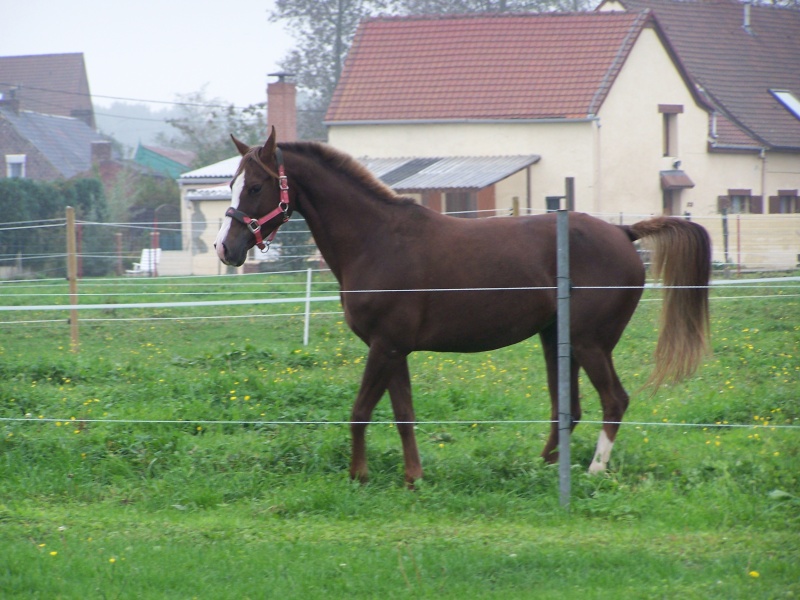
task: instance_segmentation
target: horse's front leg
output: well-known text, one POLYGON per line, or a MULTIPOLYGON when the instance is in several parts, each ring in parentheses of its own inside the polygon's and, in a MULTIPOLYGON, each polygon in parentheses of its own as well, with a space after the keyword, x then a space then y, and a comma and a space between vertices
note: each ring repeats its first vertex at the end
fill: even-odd
POLYGON ((405 482, 410 489, 414 489, 414 482, 423 477, 423 472, 414 433, 415 421, 409 372, 408 368, 407 357, 404 357, 401 363, 394 372, 388 384, 388 388, 395 418, 403 449, 405 472, 405 482))
POLYGON ((387 350, 378 343, 374 343, 370 347, 361 385, 351 413, 351 426, 352 448, 350 475, 352 479, 357 479, 363 483, 368 480, 368 470, 366 452, 366 429, 375 407, 388 387, 389 382, 400 365, 405 364, 405 356, 394 351, 387 350))

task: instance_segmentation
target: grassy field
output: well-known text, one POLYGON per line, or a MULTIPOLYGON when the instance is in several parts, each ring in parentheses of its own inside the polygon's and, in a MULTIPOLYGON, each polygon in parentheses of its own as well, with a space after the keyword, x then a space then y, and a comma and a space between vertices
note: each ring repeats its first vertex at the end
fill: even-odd
MULTIPOLYGON (((691 381, 651 392, 639 389, 649 375, 660 306, 655 293, 647 293, 617 351, 615 363, 633 398, 606 476, 586 476, 601 417, 595 390, 583 382, 584 423, 573 434, 573 492, 569 512, 559 506, 557 470, 537 458, 547 433, 549 406, 538 338, 497 352, 469 355, 417 353, 410 360, 425 478, 414 493, 403 489, 400 446, 387 400, 380 404, 369 432, 370 483, 363 486, 348 481, 349 433, 345 422, 360 379, 365 349, 336 314, 316 315, 311 322, 310 345, 303 347, 302 305, 82 310, 79 353, 71 353, 65 313, 0 312, 0 535, 0 598, 794 598, 800 596, 800 447, 800 419, 800 283, 712 290, 713 353, 691 381)), ((175 279, 81 282, 82 304, 300 296, 305 275, 196 280, 175 279)), ((2 285, 1 305, 65 303, 63 282, 2 285)), ((336 313, 337 303, 314 303, 314 312, 336 313)), ((314 289, 328 296, 336 285, 322 281, 314 289)))

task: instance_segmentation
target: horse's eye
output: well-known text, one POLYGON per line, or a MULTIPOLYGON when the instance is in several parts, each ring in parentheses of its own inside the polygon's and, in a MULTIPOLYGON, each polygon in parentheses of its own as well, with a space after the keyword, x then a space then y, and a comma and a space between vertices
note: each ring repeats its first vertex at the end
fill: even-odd
POLYGON ((255 185, 249 188, 249 192, 251 195, 255 195, 261 192, 262 186, 260 185, 255 185))

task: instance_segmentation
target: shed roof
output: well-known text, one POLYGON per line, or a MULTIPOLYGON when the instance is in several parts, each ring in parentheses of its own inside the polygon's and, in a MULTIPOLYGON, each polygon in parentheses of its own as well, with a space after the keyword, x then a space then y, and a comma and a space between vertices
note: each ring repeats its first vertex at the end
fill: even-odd
POLYGON ((537 155, 520 155, 516 156, 420 158, 363 158, 359 159, 369 170, 390 187, 399 192, 410 192, 428 190, 467 190, 476 191, 494 184, 535 163, 541 158, 537 155))
MULTIPOLYGON (((428 190, 479 190, 504 179, 535 163, 541 158, 537 155, 519 155, 513 156, 469 157, 433 157, 379 158, 363 157, 358 159, 370 172, 387 185, 398 192, 408 192, 428 190)), ((217 183, 232 178, 242 157, 237 156, 181 175, 179 180, 182 185, 217 183)), ((230 198, 230 188, 225 184, 187 193, 187 200, 202 200, 230 198)))
POLYGON ((241 160, 241 156, 239 155, 233 157, 181 174, 179 178, 179 183, 186 184, 199 183, 204 180, 215 181, 231 179, 235 173, 241 160))
POLYGON ((651 14, 646 11, 634 13, 625 12, 453 15, 433 17, 376 18, 362 22, 358 29, 326 116, 328 124, 354 122, 437 120, 576 119, 591 117, 597 113, 636 40, 645 26, 659 28, 651 14))

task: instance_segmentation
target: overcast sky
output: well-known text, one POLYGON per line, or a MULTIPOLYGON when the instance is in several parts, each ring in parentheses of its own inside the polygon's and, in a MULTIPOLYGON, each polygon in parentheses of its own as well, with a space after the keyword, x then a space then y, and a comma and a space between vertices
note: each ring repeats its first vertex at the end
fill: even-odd
POLYGON ((264 101, 268 74, 278 70, 277 64, 293 46, 284 24, 270 22, 267 16, 273 5, 273 0, 139 0, 132 2, 113 0, 27 0, 5 7, 0 18, 0 56, 80 52, 84 54, 90 88, 96 105, 107 106, 115 101, 101 96, 149 100, 174 101, 177 95, 199 91, 207 83, 206 96, 242 106, 264 101))

